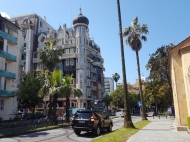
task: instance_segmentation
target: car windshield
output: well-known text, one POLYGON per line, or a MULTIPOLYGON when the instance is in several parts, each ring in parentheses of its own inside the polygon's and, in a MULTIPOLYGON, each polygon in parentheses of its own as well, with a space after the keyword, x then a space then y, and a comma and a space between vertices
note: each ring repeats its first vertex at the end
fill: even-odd
POLYGON ((91 117, 91 113, 89 112, 78 112, 75 114, 75 118, 77 118, 90 119, 91 117))

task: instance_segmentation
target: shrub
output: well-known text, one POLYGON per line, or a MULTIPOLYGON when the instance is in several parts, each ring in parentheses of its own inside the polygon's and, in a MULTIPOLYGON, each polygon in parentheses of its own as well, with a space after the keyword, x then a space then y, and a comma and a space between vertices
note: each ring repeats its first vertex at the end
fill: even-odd
POLYGON ((190 115, 187 119, 187 123, 189 130, 190 128, 190 115))

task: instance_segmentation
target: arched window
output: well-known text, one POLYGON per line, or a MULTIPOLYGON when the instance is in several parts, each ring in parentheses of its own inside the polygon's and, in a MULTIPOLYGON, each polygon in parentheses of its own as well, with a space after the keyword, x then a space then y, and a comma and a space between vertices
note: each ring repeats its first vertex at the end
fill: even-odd
POLYGON ((3 50, 4 44, 4 38, 0 36, 0 50, 3 50))

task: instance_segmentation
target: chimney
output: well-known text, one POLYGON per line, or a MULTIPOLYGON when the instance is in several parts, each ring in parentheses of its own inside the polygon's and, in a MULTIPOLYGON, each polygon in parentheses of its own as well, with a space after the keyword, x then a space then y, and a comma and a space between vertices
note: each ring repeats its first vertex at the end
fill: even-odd
POLYGON ((44 20, 46 21, 46 16, 44 16, 44 20))

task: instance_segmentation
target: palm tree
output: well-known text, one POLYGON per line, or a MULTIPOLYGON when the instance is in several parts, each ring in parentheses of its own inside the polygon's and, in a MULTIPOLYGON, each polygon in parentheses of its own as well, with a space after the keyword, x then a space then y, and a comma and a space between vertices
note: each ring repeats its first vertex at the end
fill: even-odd
POLYGON ((140 70, 139 55, 138 53, 142 47, 142 42, 140 41, 146 41, 147 39, 145 35, 148 33, 148 28, 146 24, 144 24, 141 26, 138 22, 138 17, 136 17, 131 23, 132 26, 130 26, 124 30, 123 34, 124 38, 125 36, 127 37, 126 40, 126 44, 130 46, 132 50, 136 52, 136 57, 138 70, 139 84, 140 97, 142 105, 142 120, 147 120, 145 113, 145 108, 144 103, 142 90, 142 86, 140 70))
MULTIPOLYGON (((112 75, 113 80, 116 82, 116 92, 117 90, 117 83, 120 78, 120 75, 117 73, 113 74, 112 75)), ((118 99, 117 101, 117 109, 118 107, 118 99)))
MULTIPOLYGON (((62 54, 62 50, 61 49, 57 50, 54 50, 53 48, 56 44, 56 40, 51 40, 53 41, 49 41, 45 43, 46 45, 46 46, 43 51, 40 52, 39 55, 40 58, 43 65, 44 65, 45 69, 49 70, 50 72, 54 72, 53 71, 57 65, 60 61, 59 58, 62 54)), ((49 118, 51 118, 52 112, 52 97, 54 96, 50 95, 49 98, 49 110, 48 114, 49 118)), ((53 105, 55 105, 54 103, 53 105)))
POLYGON ((120 42, 121 52, 122 68, 123 78, 124 94, 124 113, 125 111, 124 120, 124 126, 122 127, 127 128, 131 127, 134 128, 134 126, 131 119, 130 108, 129 104, 129 100, 127 88, 127 81, 126 77, 125 62, 124 51, 123 44, 122 29, 121 15, 120 6, 120 1, 118 0, 117 1, 118 16, 119 22, 119 28, 120 42))
POLYGON ((116 82, 116 89, 117 87, 117 83, 120 78, 120 75, 117 73, 113 74, 112 75, 113 80, 116 82))
POLYGON ((53 41, 49 41, 44 44, 46 44, 46 48, 44 48, 44 50, 40 52, 39 56, 43 65, 45 66, 45 69, 49 70, 51 73, 55 68, 56 66, 60 61, 59 57, 62 55, 63 51, 60 49, 56 49, 56 50, 52 48, 56 45, 56 40, 51 40, 53 41))
POLYGON ((57 117, 56 113, 57 109, 56 111, 57 103, 57 98, 61 96, 63 94, 60 92, 60 88, 63 86, 62 81, 62 74, 61 70, 58 70, 54 71, 48 74, 48 73, 42 71, 41 75, 45 76, 44 77, 44 80, 48 81, 47 82, 47 83, 43 85, 39 92, 39 95, 45 97, 45 96, 49 96, 49 97, 53 98, 53 111, 52 115, 49 115, 49 119, 54 123, 56 124, 57 117))
POLYGON ((81 91, 80 90, 73 87, 72 82, 72 75, 67 75, 63 77, 63 87, 60 88, 60 92, 62 93, 63 97, 67 98, 66 99, 66 121, 68 122, 70 121, 69 117, 70 119, 70 114, 69 110, 70 104, 70 97, 72 93, 75 97, 79 97, 83 95, 81 91))

